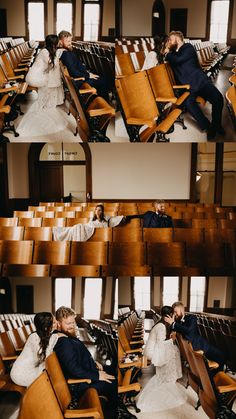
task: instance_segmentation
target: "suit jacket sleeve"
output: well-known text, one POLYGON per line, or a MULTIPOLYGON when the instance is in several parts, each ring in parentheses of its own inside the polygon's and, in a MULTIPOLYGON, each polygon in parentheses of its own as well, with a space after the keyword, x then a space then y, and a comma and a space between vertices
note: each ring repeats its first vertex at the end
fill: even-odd
POLYGON ((196 53, 194 48, 193 46, 189 44, 188 48, 184 48, 182 51, 181 48, 179 52, 169 52, 166 56, 166 60, 173 66, 181 64, 190 60, 194 57, 196 57, 196 53))
POLYGON ((58 339, 56 346, 53 348, 57 355, 63 371, 67 377, 76 378, 86 378, 90 379, 94 381, 99 379, 99 372, 95 370, 87 369, 83 366, 80 357, 79 351, 75 351, 72 344, 68 338, 62 337, 58 339))
POLYGON ((77 59, 77 58, 73 52, 69 51, 64 51, 61 56, 61 60, 64 65, 66 66, 71 77, 76 78, 80 77, 89 78, 89 73, 86 69, 85 65, 81 63, 79 59, 77 59))
POLYGON ((193 332, 195 328, 196 330, 197 324, 197 320, 195 316, 190 315, 185 321, 186 322, 175 322, 174 326, 172 328, 173 330, 182 334, 187 335, 191 334, 192 330, 193 332))

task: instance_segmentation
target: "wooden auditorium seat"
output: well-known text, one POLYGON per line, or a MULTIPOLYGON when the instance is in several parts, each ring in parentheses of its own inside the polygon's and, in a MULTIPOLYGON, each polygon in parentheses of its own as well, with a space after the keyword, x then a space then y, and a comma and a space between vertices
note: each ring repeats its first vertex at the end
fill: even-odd
POLYGON ((18 226, 29 227, 29 228, 34 227, 41 227, 42 223, 42 218, 40 217, 29 218, 19 217, 18 224, 18 226))
POLYGON ((65 222, 66 222, 64 218, 48 218, 46 217, 42 219, 42 226, 45 227, 61 227, 65 226, 65 222))
POLYGON ((142 229, 140 228, 128 228, 118 227, 113 229, 113 239, 112 237, 113 242, 121 242, 119 243, 126 242, 141 242, 142 240, 142 229))
POLYGON ((236 86, 234 85, 232 85, 226 92, 225 96, 226 96, 227 105, 233 124, 236 131, 236 86))
MULTIPOLYGON (((222 370, 214 375, 213 379, 210 378, 210 372, 207 361, 203 354, 199 351, 194 351, 192 352, 201 382, 201 387, 199 390, 199 397, 201 405, 204 411, 210 419, 215 419, 221 410, 225 404, 230 411, 236 395, 236 381, 224 372, 222 370), (228 398, 225 398, 223 403, 221 396, 225 393, 228 393, 228 398)), ((225 417, 228 417, 227 413, 225 417)), ((224 409, 222 409, 223 413, 224 409)))
POLYGON ((17 226, 18 222, 18 218, 16 217, 0 217, 0 226, 17 226))
POLYGON ((44 240, 48 241, 52 241, 52 228, 50 227, 25 227, 24 236, 24 240, 45 241, 44 240))
POLYGON ((161 229, 155 228, 143 228, 143 239, 146 243, 147 242, 161 243, 160 242, 168 243, 173 241, 173 229, 171 228, 165 228, 161 229))
POLYGON ((112 240, 112 228, 110 227, 106 227, 108 228, 95 228, 93 235, 92 235, 88 241, 98 241, 111 242, 112 240))
POLYGON ((122 109, 121 110, 129 137, 131 141, 139 141, 144 142, 151 141, 156 133, 158 140, 166 141, 166 135, 173 126, 174 123, 182 112, 180 109, 174 109, 167 115, 165 119, 160 120, 160 116, 146 72, 140 72, 124 78, 116 80, 116 87, 122 109), (140 128, 146 125, 148 126, 140 133, 140 128))
POLYGON ((23 240, 24 227, 15 226, 0 226, 0 240, 23 240))
POLYGON ((159 273, 163 272, 165 275, 177 272, 182 268, 183 270, 186 265, 185 250, 185 243, 180 243, 174 242, 172 243, 147 243, 147 263, 153 267, 155 273, 159 273))
POLYGON ((69 264, 70 250, 70 242, 64 241, 63 242, 59 241, 36 241, 34 245, 33 262, 35 264, 41 264, 62 265, 69 264))
POLYGON ((25 387, 16 385, 11 379, 9 374, 6 371, 5 365, 2 359, 1 354, 0 356, 0 391, 13 392, 17 392, 21 394, 24 394, 26 390, 26 388, 25 387))
POLYGON ((71 242, 71 249, 70 264, 75 265, 107 265, 108 253, 108 246, 107 242, 100 242, 93 241, 89 242, 71 242))
MULTIPOLYGON (((76 418, 90 417, 100 419, 104 418, 99 398, 96 389, 90 388, 84 392, 84 394, 79 398, 78 403, 78 409, 69 409, 69 406, 72 400, 72 399, 68 385, 64 376, 59 362, 55 352, 53 352, 45 361, 46 370, 55 393, 60 407, 64 417, 69 418, 76 418)), ((68 380, 68 384, 73 384, 86 382, 87 384, 91 383, 91 379, 78 379, 72 378, 68 380)))

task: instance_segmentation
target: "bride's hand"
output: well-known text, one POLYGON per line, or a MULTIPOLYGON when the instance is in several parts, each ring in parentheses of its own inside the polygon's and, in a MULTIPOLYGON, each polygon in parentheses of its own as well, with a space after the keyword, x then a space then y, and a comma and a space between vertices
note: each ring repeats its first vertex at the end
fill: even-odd
POLYGON ((174 320, 175 315, 173 314, 172 316, 168 315, 164 317, 164 321, 169 324, 172 325, 174 323, 175 319, 174 320))

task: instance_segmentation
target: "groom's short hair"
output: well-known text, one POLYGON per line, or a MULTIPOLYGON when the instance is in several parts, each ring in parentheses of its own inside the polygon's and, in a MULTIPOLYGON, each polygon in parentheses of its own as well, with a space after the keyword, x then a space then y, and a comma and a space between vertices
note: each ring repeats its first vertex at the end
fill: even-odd
POLYGON ((57 309, 55 314, 56 316, 56 320, 58 321, 62 321, 62 320, 67 318, 71 316, 76 316, 76 312, 72 309, 68 307, 62 306, 57 309))
POLYGON ((173 309, 177 308, 175 307, 180 307, 184 308, 184 304, 182 302, 178 301, 179 302, 175 302, 172 306, 173 309))
POLYGON ((64 38, 72 37, 72 34, 70 32, 63 30, 58 34, 59 41, 60 40, 64 38))

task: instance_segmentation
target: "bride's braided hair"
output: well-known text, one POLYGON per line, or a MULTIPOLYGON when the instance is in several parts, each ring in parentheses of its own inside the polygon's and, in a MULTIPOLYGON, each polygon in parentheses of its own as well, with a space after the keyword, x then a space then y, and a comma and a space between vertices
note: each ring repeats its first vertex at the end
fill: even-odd
POLYGON ((46 356, 46 350, 48 346, 53 324, 53 315, 49 312, 42 312, 35 315, 34 322, 36 328, 36 332, 38 335, 40 339, 38 354, 38 364, 39 364, 45 360, 46 356))
POLYGON ((49 64, 49 66, 54 68, 55 64, 55 60, 58 43, 59 39, 57 35, 52 34, 45 37, 45 48, 48 50, 50 59, 49 64))

